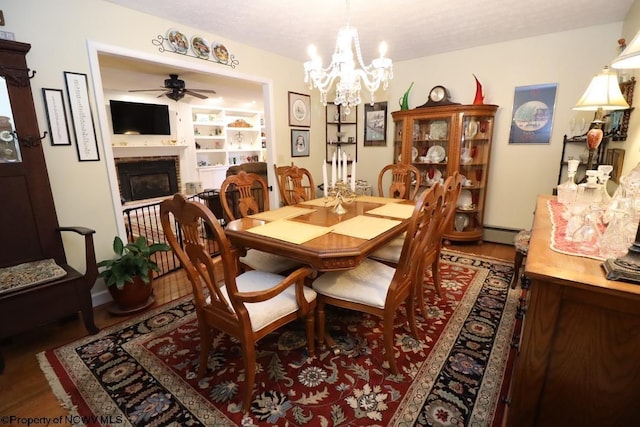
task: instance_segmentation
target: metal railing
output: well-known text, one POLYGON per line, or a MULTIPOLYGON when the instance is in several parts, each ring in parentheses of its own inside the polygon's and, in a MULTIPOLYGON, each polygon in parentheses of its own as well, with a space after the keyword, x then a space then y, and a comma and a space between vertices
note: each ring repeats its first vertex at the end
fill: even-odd
MULTIPOLYGON (((160 202, 123 209, 126 233, 129 241, 133 241, 139 236, 144 236, 149 243, 167 243, 160 219, 160 202)), ((181 266, 179 260, 172 251, 154 253, 154 259, 161 270, 155 277, 159 277, 171 272, 178 270, 181 266)), ((202 203, 209 206, 208 202, 218 194, 211 193, 201 193, 188 197, 188 200, 202 203)), ((217 252, 214 241, 208 237, 206 228, 202 226, 202 236, 203 242, 213 256, 217 252)), ((180 229, 174 221, 174 228, 178 241, 182 244, 182 234, 180 229)))

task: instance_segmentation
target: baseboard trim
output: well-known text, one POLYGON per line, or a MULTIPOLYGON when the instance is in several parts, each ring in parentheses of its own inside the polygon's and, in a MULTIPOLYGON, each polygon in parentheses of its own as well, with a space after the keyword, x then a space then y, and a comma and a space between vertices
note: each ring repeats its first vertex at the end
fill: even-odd
POLYGON ((110 302, 113 301, 111 295, 108 290, 105 289, 94 293, 92 293, 92 303, 93 307, 96 307, 110 302))
POLYGON ((517 233, 522 230, 500 227, 484 226, 483 236, 483 240, 489 242, 504 244, 513 245, 514 239, 517 233))

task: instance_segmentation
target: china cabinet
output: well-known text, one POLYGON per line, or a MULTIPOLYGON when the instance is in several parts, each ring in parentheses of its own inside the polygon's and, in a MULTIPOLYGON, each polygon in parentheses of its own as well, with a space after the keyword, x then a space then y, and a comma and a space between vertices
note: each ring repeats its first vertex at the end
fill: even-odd
POLYGON ((357 160, 357 140, 358 110, 357 106, 351 110, 350 114, 345 114, 341 106, 331 103, 326 106, 326 161, 330 162, 334 152, 339 149, 343 151, 347 154, 349 160, 357 160))
POLYGON ((483 224, 494 122, 497 105, 455 105, 421 107, 410 110, 392 112, 395 128, 393 142, 393 162, 411 163, 420 170, 424 189, 429 188, 437 182, 442 182, 450 175, 457 171, 465 177, 464 185, 457 203, 457 211, 453 222, 448 227, 444 235, 447 240, 456 241, 481 241, 483 234, 483 224))
POLYGON ((251 162, 265 161, 266 153, 266 135, 263 115, 260 111, 238 110, 202 107, 192 107, 192 117, 193 139, 199 176, 205 188, 218 188, 230 166, 251 162))

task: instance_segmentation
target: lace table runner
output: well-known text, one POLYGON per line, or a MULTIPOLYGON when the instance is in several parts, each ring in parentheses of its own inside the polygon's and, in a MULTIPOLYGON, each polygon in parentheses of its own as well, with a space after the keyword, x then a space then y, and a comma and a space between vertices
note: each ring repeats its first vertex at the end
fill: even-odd
MULTIPOLYGON (((597 246, 593 248, 585 247, 583 243, 570 241, 565 238, 565 233, 568 221, 562 217, 564 206, 556 200, 548 200, 548 207, 552 226, 551 235, 551 248, 553 251, 569 255, 589 258, 601 261, 605 259, 599 255, 597 246)), ((604 233, 605 229, 602 225, 600 228, 601 233, 604 233)))

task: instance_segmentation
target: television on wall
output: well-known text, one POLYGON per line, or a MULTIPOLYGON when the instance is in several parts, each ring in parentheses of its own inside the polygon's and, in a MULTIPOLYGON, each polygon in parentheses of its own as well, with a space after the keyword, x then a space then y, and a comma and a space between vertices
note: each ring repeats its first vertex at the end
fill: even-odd
POLYGON ((169 110, 167 105, 163 104, 155 104, 110 100, 110 107, 113 130, 113 134, 140 135, 171 135, 170 129, 169 110))

